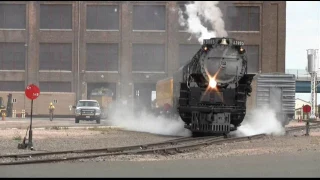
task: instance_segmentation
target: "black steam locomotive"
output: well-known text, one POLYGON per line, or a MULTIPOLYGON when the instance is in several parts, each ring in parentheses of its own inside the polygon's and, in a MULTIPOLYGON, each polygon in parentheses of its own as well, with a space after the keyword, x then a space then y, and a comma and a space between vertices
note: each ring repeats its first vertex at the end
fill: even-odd
POLYGON ((172 77, 162 80, 157 83, 157 102, 159 107, 180 115, 181 119, 185 122, 185 128, 189 129, 194 133, 227 134, 231 131, 236 130, 238 126, 242 123, 246 113, 246 101, 252 90, 250 85, 255 74, 247 74, 247 58, 245 49, 243 48, 244 42, 230 38, 213 38, 209 39, 205 39, 202 46, 189 62, 178 70, 172 77), (171 97, 168 89, 172 89, 171 97))

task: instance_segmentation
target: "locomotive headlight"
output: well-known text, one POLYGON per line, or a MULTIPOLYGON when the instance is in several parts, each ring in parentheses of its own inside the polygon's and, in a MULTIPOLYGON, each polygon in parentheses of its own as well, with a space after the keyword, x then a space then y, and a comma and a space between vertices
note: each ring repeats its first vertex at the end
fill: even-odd
POLYGON ((217 84, 217 83, 214 79, 210 79, 209 84, 209 85, 211 88, 215 88, 217 84))
POLYGON ((241 54, 244 53, 245 53, 245 49, 241 47, 239 50, 241 54))
POLYGON ((204 47, 204 49, 206 52, 208 48, 206 47, 204 47))

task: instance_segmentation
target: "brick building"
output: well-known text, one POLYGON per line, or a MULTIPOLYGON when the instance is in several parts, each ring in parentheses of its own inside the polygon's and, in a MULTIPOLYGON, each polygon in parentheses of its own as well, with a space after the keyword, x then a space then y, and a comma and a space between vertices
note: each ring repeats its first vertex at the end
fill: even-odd
MULTIPOLYGON (((23 91, 27 84, 33 83, 39 85, 42 94, 35 102, 35 114, 47 114, 47 107, 50 101, 55 102, 59 114, 70 114, 69 105, 73 105, 77 99, 87 98, 92 89, 103 86, 109 88, 114 92, 116 100, 125 99, 133 100, 138 98, 148 103, 151 98, 151 91, 155 89, 156 80, 169 76, 185 62, 192 57, 199 47, 199 44, 195 38, 188 40, 190 36, 178 22, 178 7, 183 9, 183 2, 167 1, 155 1, 151 2, 135 1, 122 1, 118 2, 106 1, 31 1, 27 2, 19 1, 2 1, 0 5, 0 94, 6 102, 6 96, 9 92, 13 93, 14 108, 18 111, 22 109, 30 110, 29 100, 24 98, 23 91)), ((220 3, 229 36, 237 38, 245 41, 248 54, 250 72, 285 72, 285 57, 286 1, 236 1, 220 3)))

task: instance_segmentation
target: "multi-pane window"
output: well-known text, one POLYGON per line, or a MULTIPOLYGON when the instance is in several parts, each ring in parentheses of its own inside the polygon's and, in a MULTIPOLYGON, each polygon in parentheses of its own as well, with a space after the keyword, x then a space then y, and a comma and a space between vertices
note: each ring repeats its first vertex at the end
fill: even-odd
POLYGON ((25 70, 25 65, 26 49, 24 45, 24 43, 0 43, 0 70, 25 70))
POLYGON ((164 72, 165 70, 165 46, 162 44, 133 44, 132 57, 132 71, 151 71, 164 72))
POLYGON ((133 8, 133 30, 165 30, 166 12, 166 7, 163 5, 134 5, 133 8))
POLYGON ((228 31, 259 31, 260 29, 260 7, 258 6, 254 6, 246 7, 248 6, 244 6, 242 7, 228 7, 227 14, 227 20, 226 22, 227 26, 226 26, 228 31))
POLYGON ((86 23, 87 25, 87 29, 102 30, 118 30, 119 28, 119 7, 115 5, 87 5, 87 19, 86 23))
POLYGON ((190 61, 193 57, 199 50, 201 47, 201 45, 197 44, 180 44, 179 47, 179 63, 180 67, 184 65, 190 61))
POLYGON ((119 54, 118 49, 118 44, 110 44, 92 43, 88 43, 87 46, 87 51, 86 70, 89 71, 118 71, 119 54))
MULTIPOLYGON (((186 31, 188 26, 187 27, 186 21, 187 21, 189 17, 186 12, 186 7, 185 5, 189 3, 179 3, 179 7, 182 13, 182 17, 183 17, 182 19, 184 20, 184 24, 181 24, 181 22, 179 22, 179 30, 182 31, 186 31)), ((201 24, 205 27, 210 31, 214 30, 213 29, 213 27, 210 22, 207 21, 203 18, 205 17, 200 16, 200 20, 201 24)), ((180 20, 181 17, 179 17, 180 20)), ((180 14, 178 15, 180 16, 180 14)))
POLYGON ((247 46, 242 46, 245 48, 247 56, 247 67, 248 73, 258 73, 259 69, 259 46, 257 45, 245 45, 247 46))
POLYGON ((23 81, 0 81, 0 91, 24 91, 25 89, 25 82, 23 81))
POLYGON ((72 88, 71 90, 71 82, 40 82, 39 85, 40 90, 41 88, 41 92, 71 92, 72 88))
POLYGON ((51 5, 45 4, 41 4, 40 7, 40 29, 72 29, 72 5, 66 4, 49 4, 51 5))
POLYGON ((40 49, 39 66, 39 70, 65 70, 72 71, 72 44, 66 43, 40 43, 40 49))
POLYGON ((0 28, 3 29, 25 29, 26 27, 26 5, 24 4, 0 4, 0 28))

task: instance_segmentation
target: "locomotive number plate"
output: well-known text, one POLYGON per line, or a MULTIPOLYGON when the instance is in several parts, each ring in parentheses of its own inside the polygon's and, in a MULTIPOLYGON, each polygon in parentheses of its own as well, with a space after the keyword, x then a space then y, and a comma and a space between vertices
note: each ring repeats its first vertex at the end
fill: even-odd
POLYGON ((244 46, 244 41, 235 40, 234 42, 233 40, 233 45, 240 46, 244 46))
POLYGON ((215 44, 215 40, 213 39, 204 39, 203 42, 204 45, 211 45, 215 44))

